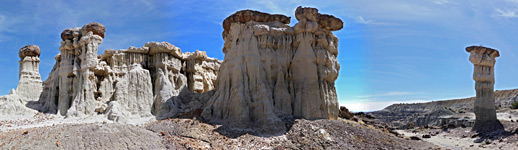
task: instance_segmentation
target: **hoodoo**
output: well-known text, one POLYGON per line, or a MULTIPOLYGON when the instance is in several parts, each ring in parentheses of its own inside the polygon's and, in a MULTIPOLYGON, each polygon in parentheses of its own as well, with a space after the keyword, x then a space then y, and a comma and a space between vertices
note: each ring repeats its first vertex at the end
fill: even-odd
POLYGON ((36 45, 28 45, 21 48, 19 52, 19 55, 21 59, 19 62, 20 66, 19 71, 19 83, 17 88, 16 93, 23 98, 23 102, 26 103, 30 101, 38 100, 42 91, 42 82, 41 77, 39 71, 39 65, 40 61, 39 57, 41 52, 39 47, 36 45))
POLYGON ((342 29, 343 22, 339 19, 330 15, 320 14, 317 9, 298 7, 295 16, 299 22, 293 27, 289 27, 290 17, 277 14, 273 15, 256 11, 248 10, 239 11, 225 19, 223 23, 224 28, 223 37, 225 41, 223 51, 226 57, 220 68, 215 94, 210 99, 202 114, 202 118, 212 123, 245 128, 255 128, 259 131, 266 134, 287 131, 281 118, 291 116, 308 119, 335 119, 338 115, 338 103, 334 83, 338 76, 339 64, 337 60, 338 52, 337 48, 338 38, 331 32, 342 29))
POLYGON ((469 61, 474 65, 473 81, 475 81, 476 97, 474 104, 474 112, 476 116, 475 126, 471 129, 478 132, 489 132, 503 130, 504 128, 502 124, 497 120, 495 104, 494 87, 495 80, 494 73, 494 66, 496 62, 496 58, 500 56, 499 52, 497 50, 485 47, 479 46, 471 46, 466 48, 466 51, 470 53, 469 61))

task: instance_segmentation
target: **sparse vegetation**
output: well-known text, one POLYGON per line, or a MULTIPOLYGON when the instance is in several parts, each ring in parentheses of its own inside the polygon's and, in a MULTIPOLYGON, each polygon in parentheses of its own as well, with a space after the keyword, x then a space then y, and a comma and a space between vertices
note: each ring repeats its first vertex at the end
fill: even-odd
POLYGON ((518 101, 514 101, 511 106, 511 109, 518 109, 518 101))

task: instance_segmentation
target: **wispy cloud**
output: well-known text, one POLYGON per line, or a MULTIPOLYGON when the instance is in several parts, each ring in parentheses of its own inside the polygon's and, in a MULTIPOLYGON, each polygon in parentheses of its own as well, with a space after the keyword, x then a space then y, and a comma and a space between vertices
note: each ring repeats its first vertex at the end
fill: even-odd
POLYGON ((449 3, 449 0, 434 0, 436 1, 432 1, 435 3, 441 5, 449 3))
POLYGON ((518 11, 517 9, 511 10, 506 10, 498 9, 499 8, 495 9, 496 13, 497 13, 496 15, 500 17, 509 18, 518 18, 518 11))
POLYGON ((358 16, 356 20, 358 23, 365 24, 371 24, 375 22, 375 20, 365 20, 362 16, 358 16))

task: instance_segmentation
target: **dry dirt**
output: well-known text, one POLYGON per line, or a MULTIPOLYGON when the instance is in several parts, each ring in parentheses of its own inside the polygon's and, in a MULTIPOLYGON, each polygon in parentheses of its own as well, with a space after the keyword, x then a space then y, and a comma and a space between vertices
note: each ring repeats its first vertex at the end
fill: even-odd
POLYGON ((191 119, 167 119, 169 120, 153 121, 146 124, 134 125, 109 122, 103 122, 72 124, 62 124, 28 128, 17 128, 0 131, 0 149, 438 149, 439 147, 428 142, 411 140, 397 137, 370 126, 347 120, 316 120, 312 121, 300 119, 287 121, 288 132, 280 135, 272 136, 259 135, 251 131, 231 129, 221 126, 215 126, 191 119))

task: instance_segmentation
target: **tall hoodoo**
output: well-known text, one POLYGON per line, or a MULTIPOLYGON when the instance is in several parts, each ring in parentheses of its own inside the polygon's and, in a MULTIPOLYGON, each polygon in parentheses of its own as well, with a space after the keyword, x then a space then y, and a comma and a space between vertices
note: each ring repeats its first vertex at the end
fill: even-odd
POLYGON ((474 65, 473 81, 475 81, 476 97, 474 104, 474 110, 476 117, 475 125, 472 129, 473 131, 482 132, 488 132, 502 130, 504 129, 501 123, 497 120, 496 113, 494 91, 494 85, 495 81, 494 72, 494 66, 496 62, 496 58, 500 56, 499 52, 497 50, 485 47, 479 46, 471 46, 466 48, 466 51, 470 53, 469 61, 474 65))
POLYGON ((39 47, 36 45, 28 45, 21 48, 19 52, 19 55, 21 59, 19 62, 20 66, 19 67, 19 83, 16 92, 19 96, 21 96, 24 103, 31 101, 38 100, 42 91, 42 82, 41 77, 39 71, 39 64, 40 60, 39 57, 41 52, 39 47))
POLYGON ((223 23, 224 30, 223 35, 225 42, 223 51, 226 55, 218 76, 215 94, 209 101, 202 114, 203 118, 209 122, 247 128, 258 128, 261 133, 278 133, 286 130, 281 118, 288 116, 292 116, 310 119, 335 119, 338 114, 338 103, 334 83, 338 76, 339 65, 337 59, 338 52, 337 47, 338 40, 331 31, 340 30, 344 24, 341 20, 330 15, 320 14, 317 9, 298 7, 295 16, 299 22, 293 27, 289 27, 290 17, 276 14, 273 15, 256 11, 248 10, 239 11, 225 19, 223 23))

